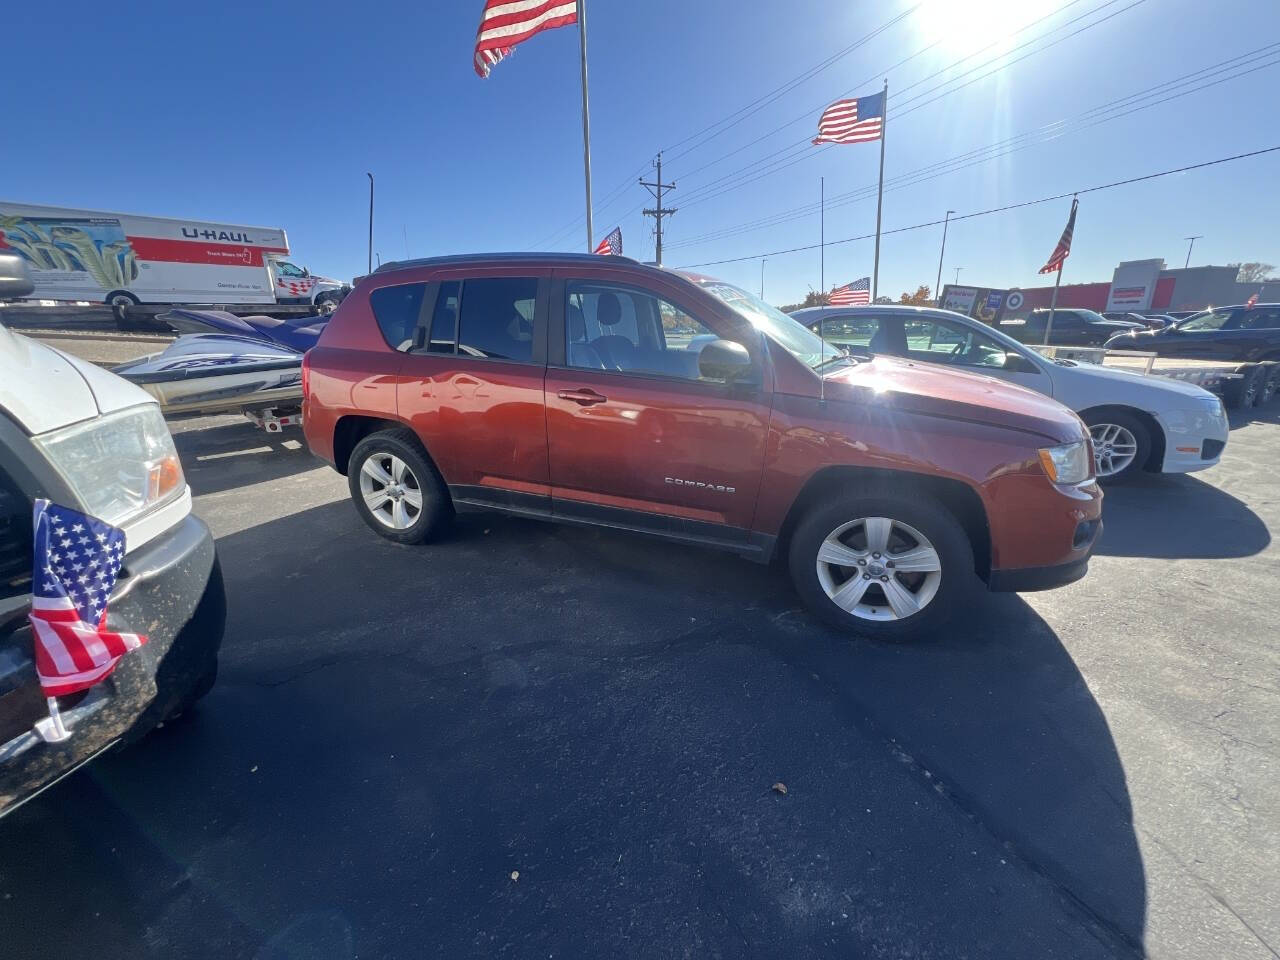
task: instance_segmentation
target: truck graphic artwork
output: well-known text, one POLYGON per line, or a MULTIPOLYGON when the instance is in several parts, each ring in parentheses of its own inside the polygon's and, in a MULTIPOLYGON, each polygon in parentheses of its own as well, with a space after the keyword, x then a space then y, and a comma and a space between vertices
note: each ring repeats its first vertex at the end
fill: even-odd
POLYGON ((96 284, 104 290, 126 287, 138 279, 139 271, 136 255, 118 219, 0 216, 0 248, 13 250, 29 262, 34 270, 51 271, 66 274, 88 274, 96 284))

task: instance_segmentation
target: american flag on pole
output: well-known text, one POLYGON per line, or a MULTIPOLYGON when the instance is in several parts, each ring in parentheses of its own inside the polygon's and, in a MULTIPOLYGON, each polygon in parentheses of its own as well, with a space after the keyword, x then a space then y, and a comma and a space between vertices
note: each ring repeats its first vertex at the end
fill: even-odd
POLYGON ((1064 263, 1070 252, 1078 204, 1078 200, 1074 198, 1068 222, 1058 243, 1046 264, 1039 271, 1040 275, 1057 271, 1060 272, 1064 263))
POLYGON ((883 92, 859 98, 838 100, 826 108, 820 117, 817 137, 811 142, 815 145, 826 143, 838 143, 843 144, 875 141, 882 136, 885 107, 885 95, 883 92))
POLYGON ((122 656, 147 642, 142 635, 106 631, 107 604, 125 555, 126 544, 124 531, 74 510, 39 499, 34 504, 34 540, 33 603, 29 617, 34 631, 37 674, 46 697, 64 696, 95 685, 110 674, 122 656))
POLYGON ((542 31, 577 23, 577 0, 486 0, 477 34, 474 62, 476 73, 486 79, 493 65, 512 52, 515 46, 542 31))
POLYGON ((834 306, 865 305, 870 304, 870 277, 863 278, 833 289, 828 300, 829 305, 834 306))
POLYGON ((618 256, 622 255, 623 249, 621 230, 619 225, 604 238, 600 242, 593 252, 598 255, 613 255, 618 256))
POLYGON ((1252 296, 1248 298, 1245 305, 1246 309, 1252 309, 1256 305, 1259 295, 1256 291, 1252 296))

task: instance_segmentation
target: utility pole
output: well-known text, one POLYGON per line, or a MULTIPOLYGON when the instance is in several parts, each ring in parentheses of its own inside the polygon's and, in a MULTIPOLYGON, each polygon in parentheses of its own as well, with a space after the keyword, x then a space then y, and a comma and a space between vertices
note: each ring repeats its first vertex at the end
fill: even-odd
POLYGON ((640 185, 646 187, 655 198, 656 204, 655 208, 647 208, 642 211, 643 215, 654 216, 656 224, 656 264, 662 266, 662 247, 663 229, 662 218, 673 214, 677 212, 676 208, 664 208, 663 203, 663 191, 675 189, 675 183, 666 184, 662 182, 662 153, 659 152, 654 162, 656 167, 656 182, 648 182, 643 179, 639 180, 640 185))
POLYGON ((949 218, 956 211, 948 210, 944 219, 944 230, 942 235, 942 239, 937 276, 934 292, 935 296, 935 306, 940 305, 941 301, 940 293, 941 281, 941 274, 943 266, 943 262, 949 218))
POLYGON ((1194 243, 1197 239, 1201 239, 1204 235, 1199 235, 1183 238, 1189 240, 1189 245, 1186 258, 1184 265, 1184 269, 1189 267, 1189 261, 1194 243))

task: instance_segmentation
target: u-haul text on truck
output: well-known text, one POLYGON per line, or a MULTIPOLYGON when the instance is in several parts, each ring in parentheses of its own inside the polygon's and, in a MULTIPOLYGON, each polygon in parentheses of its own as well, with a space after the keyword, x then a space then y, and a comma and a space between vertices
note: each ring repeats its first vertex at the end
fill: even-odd
POLYGON ((312 303, 325 313, 340 302, 347 288, 337 280, 316 276, 290 262, 286 231, 278 229, 21 204, 0 201, 0 248, 16 252, 29 262, 35 285, 34 298, 64 301, 86 300, 121 306, 144 303, 191 304, 312 303))

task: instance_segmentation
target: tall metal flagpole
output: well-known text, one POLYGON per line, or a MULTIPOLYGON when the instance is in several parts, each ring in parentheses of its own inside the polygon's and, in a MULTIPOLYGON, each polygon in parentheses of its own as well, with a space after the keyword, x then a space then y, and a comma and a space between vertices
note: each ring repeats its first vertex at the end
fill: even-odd
POLYGON ((937 277, 934 291, 935 295, 935 306, 940 306, 941 302, 940 292, 941 286, 941 274, 943 267, 943 260, 945 253, 945 246, 950 215, 956 211, 948 210, 944 219, 944 228, 940 253, 937 277))
POLYGON ((820 283, 819 294, 825 293, 825 177, 820 179, 820 283))
POLYGON ((872 289, 872 303, 876 301, 878 294, 878 270, 880 255, 881 221, 885 148, 885 141, 887 134, 887 124, 888 84, 886 79, 884 83, 882 124, 881 133, 880 172, 877 199, 876 234, 872 289))
MULTIPOLYGON (((1050 312, 1046 324, 1043 345, 1049 346, 1050 342, 1052 329, 1062 272, 1065 265, 1065 258, 1059 265, 1056 275, 1055 284, 1051 300, 1050 312)), ((1072 212, 1069 222, 1074 229, 1074 217, 1078 199, 1074 194, 1072 212)))
POLYGON ((586 213, 587 253, 593 252, 594 245, 592 190, 588 93, 587 46, 587 32, 585 5, 585 0, 577 0, 577 16, 580 38, 582 113, 583 133, 586 213))

